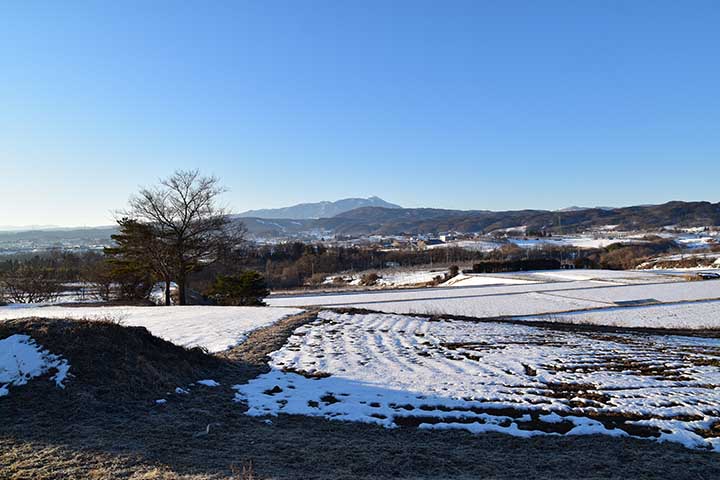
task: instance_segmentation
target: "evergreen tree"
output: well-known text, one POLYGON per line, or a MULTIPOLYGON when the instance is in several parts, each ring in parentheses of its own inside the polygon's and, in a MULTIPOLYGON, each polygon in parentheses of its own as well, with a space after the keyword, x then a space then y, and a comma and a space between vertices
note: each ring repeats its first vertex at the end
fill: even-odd
MULTIPOLYGON (((159 280, 165 282, 165 305, 170 305, 170 286, 173 276, 173 264, 172 251, 159 234, 155 227, 129 218, 118 219, 119 233, 112 236, 116 246, 105 248, 105 253, 109 259, 113 275, 120 280, 125 280, 126 295, 135 296, 138 285, 140 279, 159 280)), ((146 285, 146 292, 152 285, 146 285)))
POLYGON ((269 291, 262 275, 256 271, 248 270, 238 275, 219 275, 207 293, 209 297, 213 298, 219 305, 246 306, 261 306, 266 304, 262 300, 269 295, 269 291))

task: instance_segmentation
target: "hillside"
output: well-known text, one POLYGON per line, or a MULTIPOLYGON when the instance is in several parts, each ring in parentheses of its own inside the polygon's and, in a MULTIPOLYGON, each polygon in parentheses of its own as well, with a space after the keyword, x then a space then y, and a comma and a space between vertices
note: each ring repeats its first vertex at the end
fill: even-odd
POLYGON ((613 209, 597 208, 557 212, 538 210, 525 210, 496 212, 429 209, 388 209, 368 207, 347 212, 330 219, 322 219, 317 226, 343 234, 376 234, 429 233, 447 231, 470 232, 490 232, 494 230, 522 226, 532 230, 543 229, 554 232, 569 232, 615 224, 621 230, 653 229, 673 225, 684 227, 714 225, 720 224, 720 203, 675 201, 659 205, 637 206, 613 209))

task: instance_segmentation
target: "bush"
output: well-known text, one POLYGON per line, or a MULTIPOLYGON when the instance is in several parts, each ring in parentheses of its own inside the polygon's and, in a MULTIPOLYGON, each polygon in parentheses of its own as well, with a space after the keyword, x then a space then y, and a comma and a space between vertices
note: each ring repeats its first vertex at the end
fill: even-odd
POLYGON ((522 260, 494 261, 484 261, 473 265, 473 273, 495 273, 513 271, 548 270, 558 269, 562 267, 559 261, 554 259, 526 259, 522 260))
POLYGON ((378 274, 373 272, 363 275, 361 279, 361 284, 367 286, 374 286, 380 278, 378 274))
POLYGON ((315 285, 315 286, 323 284, 326 278, 326 274, 322 273, 317 273, 313 275, 307 280, 307 284, 311 285, 315 285))
POLYGON ((215 281, 206 294, 220 305, 239 306, 265 306, 263 299, 270 294, 263 276, 255 271, 249 270, 237 275, 221 275, 217 276, 215 281))

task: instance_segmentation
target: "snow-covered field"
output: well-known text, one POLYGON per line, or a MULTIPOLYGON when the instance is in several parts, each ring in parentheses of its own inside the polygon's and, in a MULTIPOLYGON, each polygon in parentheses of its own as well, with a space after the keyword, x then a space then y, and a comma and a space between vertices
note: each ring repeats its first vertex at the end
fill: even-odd
POLYGON ((573 310, 603 307, 602 303, 531 292, 508 295, 461 297, 453 297, 450 293, 446 298, 438 297, 425 299, 405 300, 385 300, 381 302, 348 305, 387 313, 420 314, 442 315, 446 314, 481 318, 490 317, 543 314, 548 314, 573 310))
POLYGON ((720 417, 720 372, 717 363, 720 352, 720 340, 683 337, 579 333, 541 329, 530 326, 450 320, 432 321, 416 317, 382 314, 353 315, 322 312, 316 322, 299 328, 282 349, 272 354, 272 371, 236 387, 238 401, 248 402, 248 415, 298 414, 374 423, 389 427, 405 426, 432 429, 462 428, 474 432, 503 432, 518 436, 598 434, 638 437, 679 442, 689 447, 720 450, 720 439, 702 436, 720 417))
MULTIPOLYGON (((473 303, 474 299, 482 299, 486 297, 496 297, 500 295, 521 295, 531 292, 551 291, 584 288, 601 285, 606 286, 607 282, 583 281, 553 283, 531 283, 518 285, 484 286, 459 286, 413 289, 378 291, 348 292, 318 294, 272 295, 266 299, 267 303, 274 306, 304 306, 308 305, 331 306, 355 306, 363 308, 370 308, 390 302, 414 303, 439 300, 455 300, 459 302, 473 303)), ((476 300, 485 303, 486 300, 476 300)))
POLYGON ((626 238, 614 236, 579 235, 581 236, 548 237, 544 238, 508 238, 509 241, 522 248, 530 248, 528 249, 541 248, 547 246, 568 246, 580 248, 603 248, 616 243, 642 243, 644 240, 626 238))
MULTIPOLYGON (((483 318, 504 316, 549 315, 576 310, 603 309, 630 304, 693 302, 703 300, 720 299, 720 280, 685 282, 678 275, 644 272, 614 272, 594 270, 578 271, 522 272, 516 274, 525 284, 498 286, 459 286, 443 288, 308 295, 282 296, 270 297, 269 303, 276 306, 314 306, 353 307, 389 313, 408 314, 442 314, 483 318), (548 281, 541 283, 528 282, 530 278, 540 279, 544 277, 548 281)), ((720 328, 720 316, 706 316, 705 308, 691 305, 677 310, 680 317, 670 323, 674 327, 681 324, 720 328)), ((645 325, 653 319, 648 317, 642 321, 643 326, 664 327, 673 317, 669 315, 659 315, 654 325, 645 325)), ((629 309, 615 314, 613 318, 628 314, 628 326, 636 324, 631 317, 636 310, 629 309)), ((476 276, 483 279, 495 276, 476 276)))
POLYGON ((694 302, 619 308, 619 307, 580 312, 563 313, 543 316, 522 317, 521 321, 528 321, 557 322, 579 324, 626 327, 688 329, 720 329, 720 300, 694 302))
POLYGON ((441 284, 441 286, 475 286, 498 285, 509 285, 520 284, 537 283, 537 281, 520 278, 516 276, 511 276, 503 277, 499 275, 471 274, 465 274, 461 273, 456 276, 441 284))
POLYGON ((105 319, 117 321, 124 325, 146 327, 152 334, 179 345, 189 347, 201 346, 212 352, 219 352, 235 346, 245 340, 246 336, 253 330, 271 325, 286 316, 296 314, 303 311, 295 308, 247 307, 187 306, 163 307, 59 307, 55 306, 33 307, 15 306, 11 307, 0 307, 0 321, 11 319, 29 317, 86 319, 101 320, 105 319))
POLYGON ((9 387, 25 385, 31 379, 48 373, 55 372, 51 379, 60 387, 64 388, 63 383, 70 367, 66 360, 45 350, 40 346, 29 336, 16 334, 0 340, 0 397, 9 395, 9 387))
POLYGON ((576 299, 612 304, 616 303, 649 299, 666 302, 695 301, 705 299, 720 299, 720 280, 702 281, 682 282, 647 285, 630 285, 618 287, 599 287, 568 291, 552 292, 552 295, 576 299))
MULTIPOLYGON (((389 288, 422 285, 432 282, 438 276, 442 277, 448 270, 437 269, 435 270, 407 270, 389 271, 381 270, 372 272, 379 276, 375 285, 389 288)), ((344 275, 335 275, 327 277, 322 283, 326 285, 333 285, 337 283, 336 279, 340 279, 343 283, 353 286, 358 286, 362 284, 362 276, 371 272, 364 272, 344 275)))
POLYGON ((462 248, 466 250, 475 251, 489 252, 499 248, 504 244, 499 242, 488 240, 459 240, 457 241, 450 241, 442 244, 434 245, 430 245, 426 247, 429 250, 447 248, 462 248))
POLYGON ((556 270, 525 272, 514 272, 513 275, 520 275, 527 276, 528 272, 532 278, 556 281, 567 281, 590 280, 604 281, 624 284, 674 282, 683 280, 682 273, 672 272, 650 271, 624 270, 615 270, 571 269, 569 270, 556 270))

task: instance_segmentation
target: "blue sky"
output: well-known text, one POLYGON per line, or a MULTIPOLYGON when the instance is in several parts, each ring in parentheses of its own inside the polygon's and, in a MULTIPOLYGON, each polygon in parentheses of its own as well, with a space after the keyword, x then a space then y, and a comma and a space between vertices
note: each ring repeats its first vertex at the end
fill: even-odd
POLYGON ((111 210, 123 207, 132 191, 180 168, 197 168, 220 177, 229 190, 224 200, 236 211, 353 196, 377 195, 401 205, 472 209, 562 208, 571 205, 622 205, 663 202, 674 199, 719 201, 720 154, 720 3, 716 1, 331 1, 27 2, 0 3, 0 225, 96 225, 112 223, 111 210))

